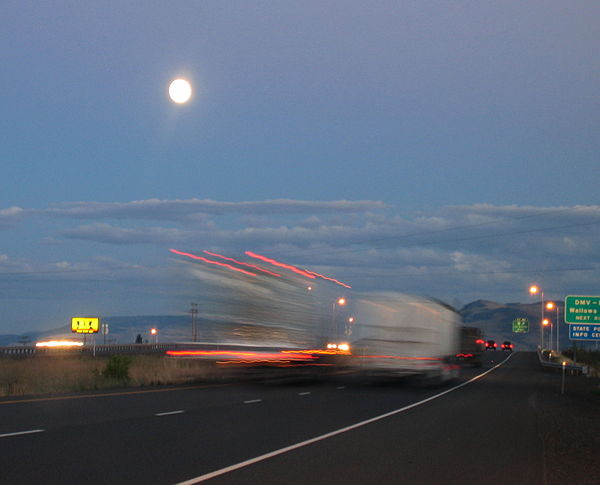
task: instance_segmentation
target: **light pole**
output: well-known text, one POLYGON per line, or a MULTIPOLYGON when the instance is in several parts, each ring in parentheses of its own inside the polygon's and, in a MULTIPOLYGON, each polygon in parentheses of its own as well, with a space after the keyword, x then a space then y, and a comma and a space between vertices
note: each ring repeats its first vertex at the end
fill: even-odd
MULTIPOLYGON (((549 301, 546 305, 546 310, 550 310, 555 309, 556 311, 556 351, 560 353, 560 323, 558 320, 558 304, 553 302, 554 301, 549 301)), ((550 341, 552 344, 552 333, 550 333, 550 341)), ((552 331, 552 328, 550 328, 550 331, 552 331)))
POLYGON ((159 343, 158 342, 158 329, 156 328, 151 328, 149 333, 155 337, 155 344, 159 343))
POLYGON ((343 296, 339 298, 333 302, 332 315, 332 331, 334 335, 334 338, 337 340, 339 336, 338 334, 339 334, 336 324, 336 305, 339 306, 343 306, 346 304, 346 300, 343 296))
POLYGON ((354 324, 355 320, 356 319, 352 316, 350 316, 347 320, 347 322, 345 326, 345 336, 346 334, 348 336, 352 334, 352 325, 354 324))
POLYGON ((544 309, 544 295, 543 291, 539 286, 534 284, 530 286, 529 291, 531 295, 534 295, 538 293, 541 293, 541 312, 540 333, 540 349, 543 349, 543 331, 544 309))
POLYGON ((198 303, 193 303, 192 301, 190 310, 192 327, 192 341, 195 342, 197 341, 197 330, 198 308, 198 303))
MULTIPOLYGON (((545 326, 546 328, 549 324, 552 330, 552 323, 550 319, 546 318, 545 317, 542 321, 542 332, 545 326)), ((543 335, 542 336, 542 351, 544 342, 543 335)), ((551 345, 550 346, 551 348, 551 345)))
MULTIPOLYGON (((549 301, 546 305, 546 309, 549 310, 555 309, 556 311, 556 324, 557 330, 555 331, 556 333, 556 351, 559 352, 559 335, 560 331, 559 314, 559 309, 558 304, 555 303, 551 301, 549 301)), ((552 343, 552 326, 551 328, 551 345, 552 343)))

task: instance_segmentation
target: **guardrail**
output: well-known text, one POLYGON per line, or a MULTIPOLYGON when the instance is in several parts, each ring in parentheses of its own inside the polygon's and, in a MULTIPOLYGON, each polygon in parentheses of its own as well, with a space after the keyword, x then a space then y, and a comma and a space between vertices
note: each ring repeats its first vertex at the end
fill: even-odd
POLYGON ((72 347, 68 348, 60 347, 13 346, 0 347, 0 356, 14 356, 47 355, 84 354, 107 355, 128 353, 143 354, 148 354, 163 353, 168 350, 173 350, 182 348, 182 344, 163 343, 157 344, 115 344, 89 345, 78 347, 72 347))
POLYGON ((232 343, 188 342, 178 342, 176 343, 136 344, 104 344, 88 345, 77 347, 37 347, 32 345, 24 346, 14 346, 0 347, 0 356, 22 357, 34 355, 48 355, 48 356, 81 354, 100 355, 125 354, 162 354, 169 350, 217 350, 221 349, 236 350, 271 351, 274 347, 232 343))
MULTIPOLYGON (((563 368, 563 364, 556 362, 552 362, 545 358, 542 351, 538 348, 537 353, 540 366, 545 370, 561 372, 563 368)), ((579 374, 587 375, 589 370, 587 365, 564 364, 564 371, 572 375, 581 375, 579 374)))

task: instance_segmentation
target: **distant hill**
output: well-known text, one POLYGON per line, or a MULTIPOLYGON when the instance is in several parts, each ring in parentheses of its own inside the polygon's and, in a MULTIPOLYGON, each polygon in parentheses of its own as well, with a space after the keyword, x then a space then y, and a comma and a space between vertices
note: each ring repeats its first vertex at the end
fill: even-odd
MULTIPOLYGON (((492 339, 501 344, 505 339, 515 343, 517 349, 525 349, 534 350, 539 344, 540 337, 539 326, 542 318, 541 311, 541 302, 528 304, 518 303, 509 303, 505 304, 484 300, 478 300, 465 306, 459 311, 465 325, 477 327, 483 330, 486 339, 492 339), (517 318, 527 318, 530 323, 530 332, 526 334, 516 334, 512 332, 512 321, 517 318)), ((568 338, 568 326, 562 323, 560 331, 560 348, 570 345, 568 338)), ((556 315, 556 310, 545 312, 545 317, 550 318, 555 325, 556 315)), ((563 306, 562 302, 557 302, 559 307, 559 319, 563 318, 563 306)), ((546 329, 546 338, 549 338, 549 329, 546 329)))
MULTIPOLYGON (((486 339, 496 340, 499 344, 506 339, 515 343, 517 349, 535 349, 539 343, 539 323, 541 319, 541 302, 528 304, 518 303, 509 303, 505 304, 484 300, 478 300, 464 306, 459 312, 463 319, 465 325, 479 327, 484 333, 486 339), (523 317, 530 320, 530 332, 526 334, 512 334, 512 320, 523 317)), ((107 343, 134 343, 138 334, 145 340, 153 341, 149 331, 154 327, 159 329, 158 342, 191 341, 191 319, 188 314, 181 315, 125 316, 104 317, 101 322, 109 325, 109 332, 106 338, 107 343)), ((213 342, 221 340, 226 333, 239 335, 243 334, 244 326, 198 318, 198 341, 213 342)), ((18 345, 20 340, 27 336, 31 342, 50 339, 74 337, 68 325, 49 330, 28 332, 20 335, 0 335, 0 346, 18 345)), ((560 339, 562 349, 569 343, 567 326, 562 324, 560 339)), ((554 321, 556 317, 556 310, 546 315, 554 321)), ((97 334, 96 343, 102 343, 105 337, 97 334)), ((559 318, 563 316, 563 305, 559 302, 559 318)))

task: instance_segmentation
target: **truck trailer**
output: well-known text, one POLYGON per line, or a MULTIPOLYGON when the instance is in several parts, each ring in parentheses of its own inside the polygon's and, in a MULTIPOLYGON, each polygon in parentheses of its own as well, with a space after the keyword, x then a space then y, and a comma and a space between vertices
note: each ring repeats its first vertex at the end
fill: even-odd
POLYGON ((346 340, 350 348, 349 364, 352 370, 371 376, 417 376, 426 381, 443 381, 458 377, 459 367, 456 363, 456 356, 460 348, 461 317, 452 307, 434 299, 393 292, 379 292, 359 295, 348 299, 346 313, 339 317, 344 319, 345 325, 346 340))

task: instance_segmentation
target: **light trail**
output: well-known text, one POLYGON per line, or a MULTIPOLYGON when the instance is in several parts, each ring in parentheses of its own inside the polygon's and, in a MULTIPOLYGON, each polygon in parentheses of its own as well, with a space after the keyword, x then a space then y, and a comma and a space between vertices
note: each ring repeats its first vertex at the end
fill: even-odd
POLYGON ((185 256, 194 259, 200 260, 207 263, 216 265, 224 267, 249 275, 254 276, 258 276, 254 273, 252 273, 225 263, 218 262, 199 256, 184 252, 173 249, 168 250, 176 254, 185 256))
POLYGON ((165 354, 172 356, 216 356, 234 358, 248 358, 266 360, 288 360, 292 359, 301 360, 315 360, 314 356, 297 352, 289 352, 285 351, 277 352, 265 352, 243 351, 211 350, 168 350, 165 354))
POLYGON ((231 261, 237 264, 253 268, 273 276, 279 277, 282 275, 275 273, 271 272, 258 266, 243 262, 215 253, 209 252, 211 251, 204 250, 203 252, 207 254, 212 256, 221 258, 225 260, 231 261))
POLYGON ((296 273, 312 279, 316 278, 315 276, 303 270, 291 265, 286 264, 264 256, 254 253, 250 251, 246 251, 245 254, 251 257, 255 258, 282 268, 288 269, 296 273))
POLYGON ((78 347, 83 346, 83 342, 63 340, 58 340, 54 341, 41 341, 36 343, 36 347, 78 347))
POLYGON ((336 279, 324 276, 324 275, 305 269, 304 271, 314 275, 323 279, 331 281, 337 284, 347 288, 352 288, 351 286, 341 282, 336 279))

